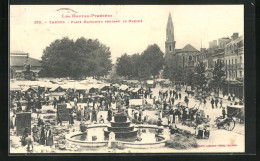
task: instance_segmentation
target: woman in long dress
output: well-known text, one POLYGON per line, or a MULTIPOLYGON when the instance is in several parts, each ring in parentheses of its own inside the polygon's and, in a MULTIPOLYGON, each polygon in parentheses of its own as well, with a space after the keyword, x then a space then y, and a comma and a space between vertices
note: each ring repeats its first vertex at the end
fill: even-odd
POLYGON ((93 121, 97 122, 97 114, 95 109, 93 107, 92 118, 92 123, 93 121))
POLYGON ((112 119, 112 111, 109 107, 108 112, 108 119, 106 119, 110 122, 112 119))
POLYGON ((46 138, 46 145, 49 146, 53 146, 53 138, 52 131, 49 126, 47 131, 46 138))
POLYGON ((45 145, 46 138, 45 131, 45 126, 43 125, 41 129, 40 143, 41 145, 45 145))
POLYGON ((71 112, 69 116, 70 120, 69 118, 69 124, 72 125, 74 124, 74 120, 72 112, 71 112))

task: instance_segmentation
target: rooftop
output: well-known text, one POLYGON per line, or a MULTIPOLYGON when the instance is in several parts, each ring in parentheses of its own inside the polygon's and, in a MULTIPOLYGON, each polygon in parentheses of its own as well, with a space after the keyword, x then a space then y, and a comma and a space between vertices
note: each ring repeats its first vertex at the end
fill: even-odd
POLYGON ((187 52, 198 52, 198 50, 191 45, 189 44, 188 44, 180 51, 187 52))
MULTIPOLYGON (((27 57, 28 56, 22 56, 18 55, 20 56, 12 55, 11 53, 10 58, 10 66, 24 66, 25 61, 26 63, 27 57)), ((41 60, 36 59, 34 58, 28 57, 28 63, 32 66, 36 66, 41 67, 41 60)))

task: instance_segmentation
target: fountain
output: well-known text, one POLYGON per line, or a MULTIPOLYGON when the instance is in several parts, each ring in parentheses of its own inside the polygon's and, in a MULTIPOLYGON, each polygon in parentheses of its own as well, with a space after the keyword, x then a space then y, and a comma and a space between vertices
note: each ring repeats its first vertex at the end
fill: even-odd
POLYGON ((85 132, 85 130, 68 134, 65 139, 71 144, 78 145, 82 147, 108 147, 112 146, 112 142, 115 144, 121 145, 121 147, 138 149, 143 148, 156 148, 165 146, 166 138, 165 140, 164 136, 158 135, 158 130, 162 131, 164 129, 155 125, 140 125, 132 126, 130 121, 127 119, 127 115, 124 110, 120 109, 114 116, 112 120, 109 125, 103 124, 96 124, 88 125, 85 132), (95 141, 92 137, 96 137, 95 141))
POLYGON ((137 130, 133 127, 135 126, 131 126, 131 121, 127 121, 127 116, 125 112, 117 112, 114 116, 114 120, 112 121, 110 121, 110 125, 106 126, 108 127, 104 129, 104 133, 106 137, 108 137, 110 132, 114 132, 115 133, 115 137, 116 139, 125 138, 136 138, 137 136, 137 130))

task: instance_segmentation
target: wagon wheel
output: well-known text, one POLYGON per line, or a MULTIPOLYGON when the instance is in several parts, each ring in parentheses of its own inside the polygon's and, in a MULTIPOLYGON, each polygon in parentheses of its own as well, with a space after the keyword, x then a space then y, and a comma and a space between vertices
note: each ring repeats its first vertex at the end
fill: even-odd
POLYGON ((235 125, 235 121, 231 118, 228 122, 225 123, 224 128, 225 129, 229 131, 232 131, 234 129, 235 125))

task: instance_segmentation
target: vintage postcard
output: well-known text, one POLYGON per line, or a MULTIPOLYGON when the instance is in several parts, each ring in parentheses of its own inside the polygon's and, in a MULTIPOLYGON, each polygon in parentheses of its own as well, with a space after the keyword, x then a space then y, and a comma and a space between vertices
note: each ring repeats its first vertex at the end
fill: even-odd
POLYGON ((244 5, 238 5, 10 5, 10 42, 9 65, 10 86, 9 95, 9 154, 31 153, 33 154, 80 153, 245 153, 244 76, 244 5))

